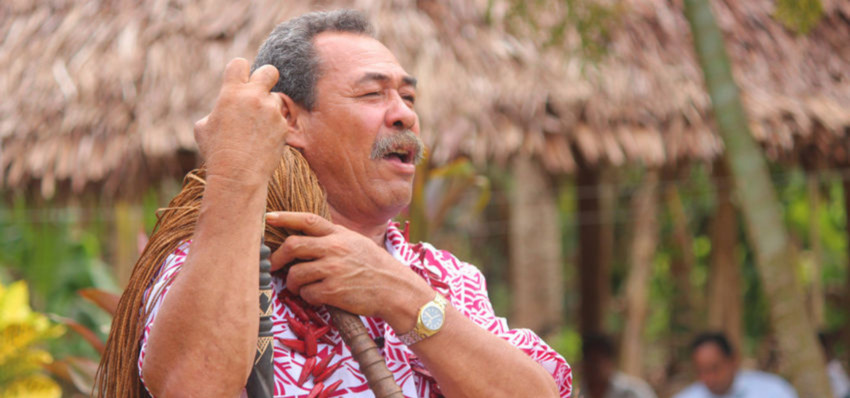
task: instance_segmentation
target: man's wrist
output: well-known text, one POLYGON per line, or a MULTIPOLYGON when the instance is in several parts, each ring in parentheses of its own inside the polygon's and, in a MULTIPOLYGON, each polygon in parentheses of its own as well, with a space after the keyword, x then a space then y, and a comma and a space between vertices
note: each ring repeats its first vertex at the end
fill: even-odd
POLYGON ((257 171, 249 169, 235 167, 224 170, 222 166, 214 167, 206 165, 206 173, 207 187, 210 183, 219 185, 224 188, 235 190, 244 191, 248 189, 259 187, 266 187, 271 179, 271 174, 265 175, 257 171))
POLYGON ((394 304, 388 307, 385 314, 377 314, 383 319, 393 328, 397 335, 408 332, 416 326, 420 308, 432 300, 436 292, 423 280, 414 274, 415 283, 406 289, 392 289, 396 292, 401 295, 386 301, 394 304))
MULTIPOLYGON (((216 218, 233 218, 240 221, 245 217, 257 213, 255 220, 259 222, 265 212, 268 189, 267 185, 254 184, 236 181, 216 175, 207 175, 201 206, 201 214, 205 215, 211 212, 217 214, 216 218)), ((246 220, 254 220, 249 216, 246 220)))
MULTIPOLYGON (((274 168, 269 169, 268 159, 265 159, 261 156, 257 156, 234 149, 228 149, 213 152, 205 163, 206 174, 208 178, 213 176, 226 182, 230 185, 237 186, 267 185, 271 178, 274 168)), ((275 162, 275 166, 279 163, 275 162)))
POLYGON ((419 310, 434 298, 430 298, 420 302, 420 300, 408 302, 403 305, 403 309, 398 312, 402 315, 396 318, 399 320, 393 322, 387 321, 393 329, 397 335, 406 334, 415 328, 418 320, 419 310))

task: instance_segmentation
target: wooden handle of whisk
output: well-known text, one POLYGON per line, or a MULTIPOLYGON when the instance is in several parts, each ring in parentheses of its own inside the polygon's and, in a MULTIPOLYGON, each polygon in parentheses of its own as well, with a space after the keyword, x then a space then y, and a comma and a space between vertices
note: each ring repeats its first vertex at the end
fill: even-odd
POLYGON ((260 318, 257 347, 254 364, 247 383, 246 388, 249 398, 272 398, 274 394, 273 349, 272 315, 271 304, 274 293, 272 288, 270 270, 271 265, 269 259, 271 252, 268 246, 261 242, 260 258, 259 305, 259 314, 260 318))
POLYGON ((404 398, 401 389, 396 383, 392 374, 389 370, 375 343, 370 337, 365 327, 358 316, 331 306, 327 307, 334 325, 338 329, 343 340, 350 348, 353 358, 358 362, 359 366, 376 398, 404 398))

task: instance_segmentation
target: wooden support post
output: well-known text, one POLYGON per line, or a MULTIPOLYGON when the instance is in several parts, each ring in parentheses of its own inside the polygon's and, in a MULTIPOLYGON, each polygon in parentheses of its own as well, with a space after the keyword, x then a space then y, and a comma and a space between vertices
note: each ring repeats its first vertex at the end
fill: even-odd
POLYGON ((642 378, 643 350, 643 331, 648 310, 649 292, 648 287, 652 273, 653 258, 656 252, 658 240, 658 196, 659 172, 655 169, 650 169, 646 171, 642 185, 631 200, 631 214, 634 221, 632 225, 629 255, 629 269, 625 290, 625 323, 621 341, 620 358, 620 367, 623 372, 642 378))
POLYGON ((726 334, 730 341, 737 349, 741 349, 742 337, 742 319, 741 312, 742 304, 741 271, 735 255, 736 246, 738 241, 738 228, 736 210, 732 202, 733 181, 726 163, 721 160, 714 163, 714 171, 713 176, 716 189, 716 208, 714 218, 711 224, 711 263, 709 279, 708 324, 709 328, 722 331, 726 334))
MULTIPOLYGON (((577 262, 580 285, 580 311, 579 326, 582 337, 605 332, 605 316, 610 295, 610 267, 613 249, 613 211, 616 201, 613 186, 604 184, 603 172, 597 166, 593 167, 581 161, 577 170, 576 184, 578 234, 578 249, 577 262)), ((589 381, 590 375, 598 374, 602 365, 598 356, 583 352, 580 379, 589 381)))
POLYGON ((510 251, 510 279, 512 294, 511 323, 517 327, 529 328, 543 334, 553 331, 562 324, 564 291, 563 284, 563 263, 561 257, 561 235, 557 202, 557 192, 542 166, 535 160, 527 156, 519 155, 513 160, 513 180, 514 188, 511 193, 510 229, 509 233, 510 251))
POLYGON ((578 170, 576 179, 578 223, 579 227, 578 261, 580 285, 580 330, 582 334, 603 332, 604 314, 610 294, 609 283, 611 251, 613 240, 613 231, 610 219, 606 220, 604 216, 605 210, 603 195, 611 192, 602 192, 600 185, 602 179, 600 171, 581 164, 578 170))

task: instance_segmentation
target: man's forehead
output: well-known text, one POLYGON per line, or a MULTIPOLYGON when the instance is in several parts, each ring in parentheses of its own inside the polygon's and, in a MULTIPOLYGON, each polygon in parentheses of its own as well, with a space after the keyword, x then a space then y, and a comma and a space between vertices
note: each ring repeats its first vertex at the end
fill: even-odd
POLYGON ((416 79, 406 73, 390 50, 377 40, 369 36, 351 33, 333 32, 326 32, 316 35, 314 44, 319 57, 323 74, 330 71, 344 72, 353 83, 364 83, 370 81, 377 81, 382 82, 398 78, 404 83, 412 86, 416 86, 416 79))
MULTIPOLYGON (((380 72, 373 72, 367 71, 362 73, 362 76, 355 82, 358 84, 362 84, 367 83, 373 81, 384 83, 388 83, 392 81, 392 77, 384 73, 380 72)), ((417 79, 404 73, 400 78, 403 84, 412 86, 416 87, 417 83, 417 79)))
POLYGON ((716 344, 706 343, 696 348, 693 353, 693 358, 696 360, 701 360, 720 361, 725 362, 730 361, 733 359, 727 356, 716 344))

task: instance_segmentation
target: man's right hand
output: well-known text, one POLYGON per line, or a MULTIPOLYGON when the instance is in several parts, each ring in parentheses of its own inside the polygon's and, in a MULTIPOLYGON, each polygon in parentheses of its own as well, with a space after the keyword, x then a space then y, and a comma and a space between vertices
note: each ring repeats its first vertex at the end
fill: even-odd
POLYGON ((212 112, 195 124, 194 135, 202 156, 206 162, 207 176, 217 176, 242 183, 265 185, 279 163, 288 129, 284 116, 287 111, 285 103, 282 98, 283 94, 270 92, 277 82, 279 74, 276 68, 270 65, 265 65, 257 69, 251 75, 248 61, 242 58, 236 58, 229 62, 225 69, 222 87, 212 112))

